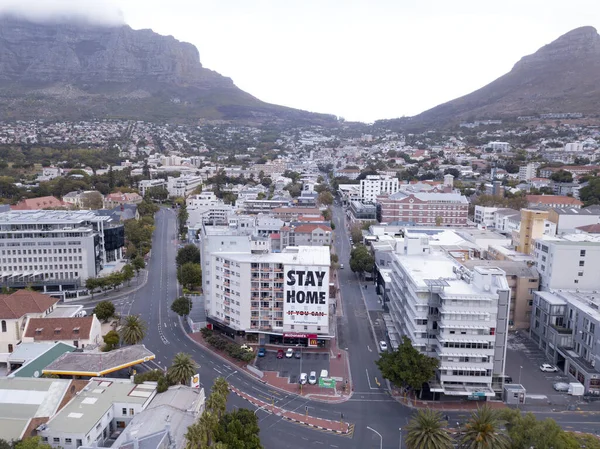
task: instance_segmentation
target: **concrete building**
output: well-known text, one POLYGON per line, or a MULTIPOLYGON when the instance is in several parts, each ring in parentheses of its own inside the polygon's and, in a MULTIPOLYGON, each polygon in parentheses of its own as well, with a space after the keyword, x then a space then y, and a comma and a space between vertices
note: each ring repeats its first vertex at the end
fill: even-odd
POLYGON ((351 201, 347 210, 347 216, 351 223, 356 223, 361 224, 367 222, 375 222, 377 219, 377 206, 372 203, 364 203, 360 201, 351 201))
POLYGON ((167 180, 160 178, 157 179, 144 180, 140 180, 138 187, 140 191, 141 196, 144 197, 149 190, 155 188, 162 188, 167 189, 167 180))
POLYGON ((202 176, 192 175, 183 175, 176 178, 174 177, 168 177, 166 186, 168 193, 170 197, 186 197, 199 187, 202 186, 202 176))
POLYGON ((104 198, 104 203, 103 207, 106 209, 110 209, 127 204, 132 204, 136 205, 141 203, 143 201, 143 197, 136 193, 126 193, 117 192, 108 194, 104 198))
POLYGON ((494 222, 495 220, 494 229, 498 232, 503 233, 511 235, 513 231, 518 229, 520 221, 520 211, 512 209, 507 208, 505 209, 498 209, 494 214, 494 222))
POLYGON ((79 317, 49 318, 51 317, 35 318, 29 318, 24 331, 23 342, 27 343, 40 342, 62 342, 73 346, 77 348, 86 349, 96 348, 103 342, 101 332, 101 324, 94 314, 90 316, 79 317))
POLYGON ((529 329, 531 321, 531 313, 534 294, 539 288, 539 275, 533 264, 521 261, 501 260, 468 260, 461 263, 467 268, 472 269, 478 266, 499 268, 505 272, 508 285, 511 291, 511 302, 509 314, 509 325, 511 329, 529 329))
POLYGON ((588 290, 586 291, 600 290, 600 285, 598 275, 598 268, 600 264, 600 236, 578 233, 565 235, 561 237, 544 236, 535 241, 534 251, 535 263, 537 269, 540 274, 540 286, 542 290, 573 289, 588 290))
POLYGON ((286 221, 286 222, 298 220, 301 217, 310 217, 321 218, 322 216, 320 209, 316 208, 287 207, 280 207, 272 209, 272 213, 273 217, 286 221))
POLYGON ((304 246, 283 248, 280 253, 271 253, 269 237, 256 237, 250 229, 217 229, 204 226, 200 235, 200 247, 203 264, 203 283, 207 321, 232 336, 256 338, 261 343, 282 343, 324 346, 329 338, 329 278, 330 252, 328 246, 304 246))
POLYGON ((52 312, 59 300, 55 298, 35 292, 27 290, 19 290, 9 295, 0 295, 0 363, 6 364, 9 356, 16 348, 23 338, 23 332, 29 317, 43 318, 52 312))
POLYGON ((290 199, 286 198, 279 199, 248 199, 241 202, 237 202, 242 212, 248 214, 267 214, 279 209, 285 209, 290 203, 290 199))
POLYGON ((596 208, 554 208, 549 211, 548 217, 548 221, 554 224, 555 229, 554 233, 558 235, 576 232, 576 229, 582 226, 600 224, 600 209, 596 208))
POLYGON ((329 246, 332 242, 333 232, 330 227, 322 224, 309 224, 311 223, 294 226, 285 226, 281 228, 279 233, 280 237, 280 241, 279 248, 282 249, 291 246, 329 246))
POLYGON ((378 195, 391 195, 397 192, 399 187, 399 182, 398 178, 394 177, 378 175, 369 175, 360 181, 360 198, 363 203, 374 203, 378 195))
POLYGON ((600 299, 597 292, 580 293, 573 290, 568 291, 563 290, 555 292, 540 291, 535 293, 532 313, 530 337, 544 352, 548 359, 567 375, 571 382, 580 382, 584 387, 587 394, 600 395, 600 372, 596 366, 600 367, 600 349, 597 343, 600 339, 600 299))
POLYGON ((426 354, 439 359, 440 363, 434 378, 429 383, 431 391, 451 396, 460 396, 471 398, 493 398, 501 389, 501 380, 504 373, 510 302, 510 290, 504 271, 495 267, 475 267, 472 271, 460 266, 457 262, 445 254, 431 251, 427 234, 415 234, 404 240, 393 254, 391 269, 391 282, 389 307, 394 327, 399 335, 408 337, 414 347, 426 354))
POLYGON ((121 223, 112 221, 110 216, 99 215, 93 211, 53 211, 13 211, 0 214, 0 268, 1 284, 7 287, 15 288, 28 286, 43 287, 43 292, 63 297, 75 297, 82 291, 86 278, 96 277, 103 268, 110 263, 121 259, 124 243, 124 228, 121 223))
POLYGON ((485 145, 486 148, 490 148, 496 152, 500 152, 504 153, 510 151, 510 145, 508 142, 492 141, 485 145))
POLYGON ((495 213, 501 208, 495 207, 489 207, 476 205, 474 211, 474 222, 479 225, 483 226, 487 228, 494 228, 496 222, 495 217, 495 213))
POLYGON ((99 378, 92 379, 86 387, 44 425, 40 427, 38 434, 44 442, 56 448, 75 449, 84 446, 105 446, 107 442, 121 432, 137 414, 145 410, 156 394, 156 384, 146 384, 134 385, 129 379, 99 378))
POLYGON ((518 252, 529 254, 533 252, 533 246, 534 240, 545 234, 550 227, 546 221, 549 214, 548 210, 521 209, 521 221, 518 231, 513 231, 513 245, 518 252))
POLYGON ((532 179, 537 177, 537 170, 541 164, 537 162, 531 162, 519 167, 519 172, 518 177, 519 181, 523 181, 527 182, 532 179))
POLYGON ((561 208, 581 208, 583 204, 582 202, 572 197, 557 195, 527 195, 526 198, 528 202, 528 207, 540 209, 561 208))
POLYGON ((377 197, 378 213, 378 221, 382 223, 410 223, 420 226, 448 226, 455 227, 467 225, 469 203, 465 196, 458 193, 407 193, 401 191, 389 196, 381 196, 377 197))

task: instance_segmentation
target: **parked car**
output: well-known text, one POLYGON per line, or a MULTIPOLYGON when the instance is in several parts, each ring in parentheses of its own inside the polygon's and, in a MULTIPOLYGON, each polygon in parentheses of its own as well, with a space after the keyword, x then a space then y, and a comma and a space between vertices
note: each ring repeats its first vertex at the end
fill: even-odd
POLYGON ((544 372, 557 372, 558 370, 559 369, 555 366, 548 364, 543 364, 540 366, 540 370, 544 372))
POLYGON ((316 372, 315 371, 311 371, 308 378, 308 383, 312 385, 315 385, 317 382, 316 372))
POLYGON ((257 354, 259 358, 260 357, 264 357, 266 355, 266 351, 264 347, 260 347, 257 354))
POLYGON ((384 341, 380 341, 379 344, 380 350, 383 351, 387 351, 388 349, 387 343, 384 341))
POLYGON ((344 269, 344 264, 340 264, 340 269, 344 269))
POLYGON ((277 352, 277 359, 282 359, 284 356, 284 351, 281 349, 280 348, 277 352))
POLYGON ((300 350, 298 349, 297 348, 294 352, 294 356, 296 359, 300 359, 302 356, 302 354, 300 350))
POLYGON ((303 385, 307 383, 308 379, 307 373, 301 373, 299 379, 299 384, 303 385))
POLYGON ((557 382, 553 384, 553 386, 554 390, 558 392, 568 392, 569 390, 569 384, 564 382, 557 382))
POLYGON ((285 355, 286 358, 292 358, 294 354, 294 352, 292 348, 288 348, 285 355))
POLYGON ((245 344, 244 344, 239 347, 243 350, 247 351, 248 352, 253 352, 253 348, 245 344))

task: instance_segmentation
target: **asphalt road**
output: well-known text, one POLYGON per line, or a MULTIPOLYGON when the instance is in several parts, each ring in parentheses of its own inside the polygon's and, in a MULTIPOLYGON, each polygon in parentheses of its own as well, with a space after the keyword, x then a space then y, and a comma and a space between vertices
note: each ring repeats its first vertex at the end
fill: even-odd
MULTIPOLYGON (((287 410, 304 411, 307 406, 309 415, 335 420, 340 419, 342 412, 345 421, 355 424, 354 434, 350 437, 332 434, 289 422, 261 410, 257 411, 261 432, 261 440, 266 449, 301 449, 309 447, 361 449, 398 448, 401 427, 406 425, 412 411, 398 403, 389 396, 374 361, 378 358, 377 346, 372 333, 361 292, 362 287, 347 265, 351 246, 346 236, 342 209, 335 206, 333 219, 336 225, 336 251, 346 268, 339 273, 345 315, 338 324, 340 335, 340 346, 349 350, 351 371, 355 390, 351 399, 341 404, 331 404, 314 401, 269 387, 248 374, 238 372, 218 356, 192 342, 179 325, 179 317, 169 310, 171 301, 178 296, 175 259, 176 253, 176 216, 171 209, 162 209, 156 214, 152 255, 148 264, 148 282, 127 298, 118 299, 121 314, 137 314, 148 323, 148 332, 143 344, 156 354, 155 365, 164 368, 169 366, 174 355, 179 352, 188 353, 198 362, 201 384, 208 393, 216 377, 225 377, 230 384, 262 400, 274 400, 275 404, 287 410)), ((585 431, 600 431, 600 425, 591 417, 569 414, 552 414, 553 418, 566 427, 581 418, 576 428, 585 431)), ((232 393, 228 400, 228 408, 253 408, 249 403, 232 393)), ((450 413, 450 422, 464 421, 466 414, 450 413)))

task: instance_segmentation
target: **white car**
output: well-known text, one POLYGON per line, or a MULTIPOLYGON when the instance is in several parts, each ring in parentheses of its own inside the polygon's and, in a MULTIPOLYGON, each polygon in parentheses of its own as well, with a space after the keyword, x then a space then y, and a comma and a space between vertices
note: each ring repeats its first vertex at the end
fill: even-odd
POLYGON ((303 385, 307 383, 308 377, 306 373, 301 373, 299 379, 299 384, 303 385))
POLYGON ((544 372, 557 372, 558 370, 558 368, 552 365, 548 364, 543 364, 540 366, 540 370, 544 372))
POLYGON ((554 390, 560 392, 568 392, 569 390, 569 384, 564 382, 557 382, 553 384, 553 386, 554 390))
POLYGON ((311 371, 308 378, 308 383, 312 385, 315 385, 317 382, 316 372, 315 371, 311 371))
POLYGON ((292 358, 294 354, 294 352, 292 348, 288 348, 285 355, 286 358, 292 358))
POLYGON ((383 351, 387 351, 388 349, 387 343, 384 341, 380 341, 379 344, 380 350, 383 351))

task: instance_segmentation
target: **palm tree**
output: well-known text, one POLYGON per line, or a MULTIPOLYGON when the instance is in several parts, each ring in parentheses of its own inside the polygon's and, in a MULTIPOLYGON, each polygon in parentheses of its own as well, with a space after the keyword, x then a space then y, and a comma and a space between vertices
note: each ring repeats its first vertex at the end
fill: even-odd
POLYGON ((187 384, 191 377, 193 377, 196 372, 198 366, 194 360, 192 360, 191 356, 185 353, 181 353, 176 354, 172 362, 172 364, 167 371, 167 377, 171 383, 178 384, 187 384))
POLYGON ((496 411, 487 406, 483 406, 473 413, 466 425, 461 442, 461 447, 465 449, 508 449, 510 446, 510 441, 506 435, 500 431, 500 427, 502 423, 496 411))
POLYGON ((407 432, 406 440, 406 444, 409 449, 452 449, 452 440, 444 426, 445 423, 440 412, 429 409, 422 409, 417 411, 406 428, 407 432))
POLYGON ((139 316, 131 315, 125 318, 125 322, 120 330, 121 337, 121 341, 126 344, 131 345, 140 344, 138 343, 142 342, 146 334, 147 325, 139 316))

